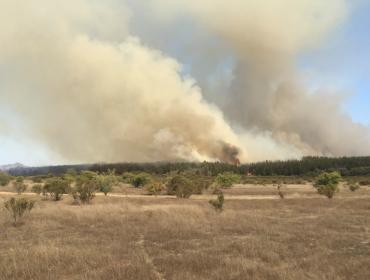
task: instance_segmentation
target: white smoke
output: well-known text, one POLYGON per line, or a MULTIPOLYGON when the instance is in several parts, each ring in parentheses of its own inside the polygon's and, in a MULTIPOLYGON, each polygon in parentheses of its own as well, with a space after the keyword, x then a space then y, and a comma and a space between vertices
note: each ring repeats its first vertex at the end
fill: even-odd
POLYGON ((49 151, 71 162, 82 161, 105 161, 218 160, 234 163, 237 157, 246 162, 264 158, 285 158, 311 154, 320 155, 357 155, 369 152, 369 130, 360 124, 354 124, 350 117, 341 113, 341 100, 327 92, 310 93, 305 89, 295 65, 297 55, 307 50, 320 49, 329 35, 345 21, 348 8, 343 0, 327 0, 235 1, 231 4, 221 0, 185 1, 153 0, 121 1, 117 0, 101 1, 80 0, 70 1, 1 1, 0 17, 3 23, 0 27, 0 102, 1 133, 16 141, 21 138, 31 139, 49 151), (174 45, 180 51, 179 58, 192 57, 190 73, 194 72, 207 93, 207 100, 217 103, 218 107, 205 100, 201 89, 193 78, 183 75, 183 65, 160 50, 170 48, 182 35, 177 21, 184 18, 197 28, 196 35, 174 45), (219 56, 233 57, 235 64, 231 75, 224 75, 219 56), (216 67, 220 68, 212 78, 213 84, 207 84, 208 72, 216 67), (143 22, 139 39, 133 31, 138 30, 133 23, 143 22), (149 15, 158 26, 151 26, 142 15, 149 15), (210 43, 210 38, 217 40, 217 47, 210 43))
POLYGON ((127 17, 125 13, 115 13, 115 5, 103 4, 91 7, 89 1, 74 1, 72 6, 39 1, 21 5, 17 3, 4 5, 9 9, 1 12, 9 25, 16 27, 6 31, 0 42, 0 58, 1 68, 5 69, 3 78, 5 82, 2 86, 1 105, 12 108, 12 118, 17 120, 21 126, 13 129, 21 130, 25 137, 41 142, 53 152, 73 161, 117 161, 194 160, 216 160, 229 161, 229 155, 223 151, 224 143, 238 147, 241 158, 246 159, 246 153, 238 139, 224 119, 220 110, 204 101, 199 88, 191 77, 181 77, 182 65, 159 51, 142 46, 138 38, 126 35, 123 41, 112 41, 117 38, 111 32, 115 30, 119 34, 125 34, 127 17), (79 13, 75 14, 75 4, 79 9, 79 13), (102 19, 96 23, 95 18, 102 19), (16 13, 12 14, 12 7, 16 13))

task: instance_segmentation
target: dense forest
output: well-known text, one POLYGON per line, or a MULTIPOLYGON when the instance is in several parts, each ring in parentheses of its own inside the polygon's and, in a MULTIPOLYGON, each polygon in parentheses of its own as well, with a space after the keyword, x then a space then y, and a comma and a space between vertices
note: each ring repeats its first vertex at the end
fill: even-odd
POLYGON ((7 173, 14 175, 30 176, 41 175, 53 174, 57 176, 59 176, 66 173, 66 172, 69 168, 73 168, 78 172, 85 170, 89 170, 91 166, 91 164, 82 164, 80 165, 65 165, 53 166, 31 167, 30 167, 10 169, 7 173))
POLYGON ((167 174, 174 171, 183 172, 189 170, 196 170, 195 172, 200 175, 211 176, 217 176, 217 174, 229 171, 243 175, 250 173, 254 175, 268 176, 277 175, 289 176, 296 175, 315 176, 324 171, 332 172, 333 171, 339 171, 342 176, 370 176, 370 156, 365 157, 342 157, 338 158, 322 157, 304 157, 300 160, 274 161, 267 161, 255 163, 244 164, 239 167, 230 164, 215 162, 204 162, 200 163, 188 162, 177 162, 173 163, 169 162, 143 163, 103 163, 76 165, 46 166, 42 167, 33 167, 12 169, 8 172, 13 175, 45 175, 51 173, 57 176, 65 173, 70 168, 74 168, 78 173, 82 170, 88 170, 98 172, 105 172, 109 169, 115 169, 117 174, 121 174, 125 172, 144 172, 154 174, 167 174))

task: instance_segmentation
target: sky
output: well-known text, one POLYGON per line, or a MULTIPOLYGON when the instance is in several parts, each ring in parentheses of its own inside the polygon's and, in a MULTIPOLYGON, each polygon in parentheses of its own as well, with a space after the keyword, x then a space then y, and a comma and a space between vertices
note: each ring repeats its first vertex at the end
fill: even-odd
POLYGON ((344 32, 338 34, 332 43, 326 50, 305 54, 300 59, 300 66, 303 70, 307 69, 314 73, 314 79, 322 86, 328 85, 339 90, 347 91, 350 95, 347 101, 344 105, 343 110, 349 113, 355 122, 360 122, 366 125, 370 125, 370 111, 369 111, 370 97, 370 17, 368 16, 370 11, 370 2, 364 1, 360 6, 352 11, 349 18, 344 27, 344 32))
MULTIPOLYGON (((170 23, 165 20, 157 20, 149 7, 138 14, 131 15, 130 35, 138 36, 144 48, 159 50, 183 65, 179 71, 182 79, 188 76, 194 78, 208 104, 203 108, 212 118, 221 119, 219 131, 229 131, 229 122, 232 131, 243 130, 236 139, 231 132, 230 143, 237 146, 240 140, 246 145, 256 147, 257 151, 250 152, 255 160, 293 158, 300 154, 295 151, 301 148, 289 141, 281 145, 281 140, 276 140, 276 135, 269 127, 263 128, 257 133, 251 133, 255 129, 248 125, 248 131, 241 129, 238 122, 232 122, 233 114, 228 114, 223 107, 225 100, 224 90, 228 88, 233 79, 237 65, 237 55, 220 35, 208 31, 206 25, 201 27, 193 18, 185 15, 170 23), (255 142, 266 143, 264 147, 268 151, 258 156, 258 146, 255 142), (209 58, 204 58, 204 53, 195 51, 197 47, 204 50, 212 49, 212 53, 209 58), (198 37, 208 37, 199 41, 200 45, 189 45, 189 41, 197 41, 198 37), (206 59, 207 63, 202 64, 202 59, 206 59), (220 110, 225 116, 221 117, 220 110), (220 107, 215 109, 213 105, 220 107), (252 137, 247 137, 250 133, 252 137)), ((319 48, 305 50, 299 53, 295 63, 299 73, 310 91, 314 92, 323 88, 329 91, 344 93, 345 100, 341 105, 342 112, 349 114, 353 122, 362 124, 370 128, 370 33, 370 1, 365 1, 351 10, 348 17, 337 31, 332 33, 326 43, 319 48)), ((90 161, 104 160, 104 156, 95 158, 84 157, 76 158, 72 156, 68 158, 62 155, 64 148, 53 145, 52 141, 45 141, 34 133, 32 137, 28 137, 19 132, 33 127, 28 127, 27 118, 33 118, 25 114, 14 113, 14 108, 7 104, 0 104, 0 109, 3 117, 7 122, 0 123, 0 156, 0 165, 18 162, 32 166, 69 163, 83 163, 90 161), (12 133, 3 133, 10 129, 12 133)), ((188 159, 197 158, 202 159, 202 152, 187 151, 187 146, 181 145, 170 148, 176 150, 176 156, 168 158, 162 158, 172 160, 178 157, 188 159)), ((184 141, 165 129, 159 129, 154 136, 159 145, 165 145, 159 141, 179 142, 184 141)), ((0 82, 9 78, 5 74, 7 67, 12 67, 12 61, 4 66, 0 59, 0 82)), ((161 159, 157 148, 151 157, 137 157, 142 160, 161 159)), ((131 1, 131 8, 139 10, 141 1, 131 1)), ((113 44, 118 44, 125 39, 123 35, 116 39, 113 34, 113 41, 118 40, 113 44)), ((21 104, 25 107, 34 105, 31 98, 28 104, 21 104)), ((54 142, 63 137, 62 134, 53 138, 54 142)), ((125 138, 127 142, 135 142, 135 138, 129 139, 125 138)), ((209 153, 207 158, 213 160, 213 154, 209 153)), ((107 153, 116 153, 114 148, 107 153)), ((132 155, 127 151, 122 151, 126 155, 132 155)), ((20 77, 15 75, 12 79, 16 80, 20 77)), ((24 90, 22 87, 11 90, 24 90)), ((107 157, 108 161, 116 157, 107 157)), ((103 141, 105 146, 111 144, 103 141)), ((215 136, 223 133, 215 132, 215 136)), ((202 146, 209 145, 202 142, 202 146)), ((131 50, 129 45, 126 50, 131 50)), ((13 60, 17 64, 17 58, 13 60)), ((143 136, 137 136, 139 140, 143 136)), ((123 155, 122 160, 127 159, 123 155)), ((209 141, 203 139, 198 141, 209 141)))

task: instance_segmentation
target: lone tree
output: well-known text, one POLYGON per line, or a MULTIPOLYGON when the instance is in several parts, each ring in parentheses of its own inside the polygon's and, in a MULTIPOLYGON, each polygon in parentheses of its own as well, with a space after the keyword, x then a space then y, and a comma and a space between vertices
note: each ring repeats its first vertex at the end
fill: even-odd
POLYGON ((221 211, 219 212, 223 211, 223 206, 225 199, 224 201, 224 196, 225 195, 221 194, 219 196, 218 194, 217 200, 211 200, 208 202, 212 205, 216 212, 221 211))
POLYGON ((10 176, 7 174, 1 171, 0 172, 0 184, 1 186, 5 186, 9 184, 10 180, 10 176))
POLYGON ((108 169, 108 172, 101 175, 97 176, 97 180, 98 186, 99 191, 103 192, 105 196, 106 196, 108 192, 112 192, 114 190, 114 186, 115 186, 117 182, 114 169, 112 170, 108 169))
POLYGON ((196 190, 196 189, 193 183, 187 179, 180 175, 177 175, 170 180, 167 185, 167 190, 169 195, 175 195, 180 198, 189 198, 196 190))
POLYGON ((55 201, 60 201, 61 197, 65 194, 68 193, 68 189, 70 185, 68 181, 58 180, 54 180, 45 184, 42 190, 43 195, 45 196, 49 194, 55 201))
POLYGON ((19 195, 27 189, 27 184, 26 184, 22 182, 24 181, 20 182, 17 181, 13 183, 13 185, 18 195, 19 195))
POLYGON ((232 173, 234 172, 224 172, 226 173, 218 174, 218 175, 216 179, 216 186, 220 188, 231 188, 232 186, 240 181, 240 176, 237 174, 232 173))
POLYGON ((43 191, 43 186, 40 184, 34 184, 36 185, 32 186, 31 190, 38 195, 40 195, 43 191))
POLYGON ((314 187, 315 186, 317 189, 319 194, 324 195, 326 195, 330 200, 334 195, 335 193, 340 191, 339 190, 338 185, 341 180, 341 175, 337 172, 328 173, 326 172, 321 174, 316 178, 314 187))
POLYGON ((151 182, 149 174, 145 173, 142 173, 136 176, 136 177, 132 179, 132 185, 137 188, 142 187, 146 185, 151 182))
POLYGON ((4 202, 4 206, 7 211, 11 212, 14 219, 14 226, 16 226, 17 220, 18 220, 22 217, 26 210, 30 211, 34 206, 35 202, 36 201, 32 200, 28 201, 27 199, 23 198, 16 200, 16 199, 12 197, 7 201, 4 202))
POLYGON ((80 200, 82 204, 89 204, 91 200, 95 197, 95 193, 98 189, 98 184, 96 180, 90 180, 86 178, 82 178, 78 179, 75 186, 69 188, 69 193, 74 199, 78 199, 80 200))

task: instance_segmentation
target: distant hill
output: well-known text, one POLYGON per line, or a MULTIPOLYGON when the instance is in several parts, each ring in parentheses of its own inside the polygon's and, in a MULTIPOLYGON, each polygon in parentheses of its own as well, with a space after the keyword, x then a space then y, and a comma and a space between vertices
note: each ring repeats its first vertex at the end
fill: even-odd
POLYGON ((0 165, 0 170, 4 171, 5 172, 10 171, 8 170, 12 169, 27 168, 29 166, 26 166, 21 163, 18 163, 17 161, 17 163, 5 165, 0 165))

